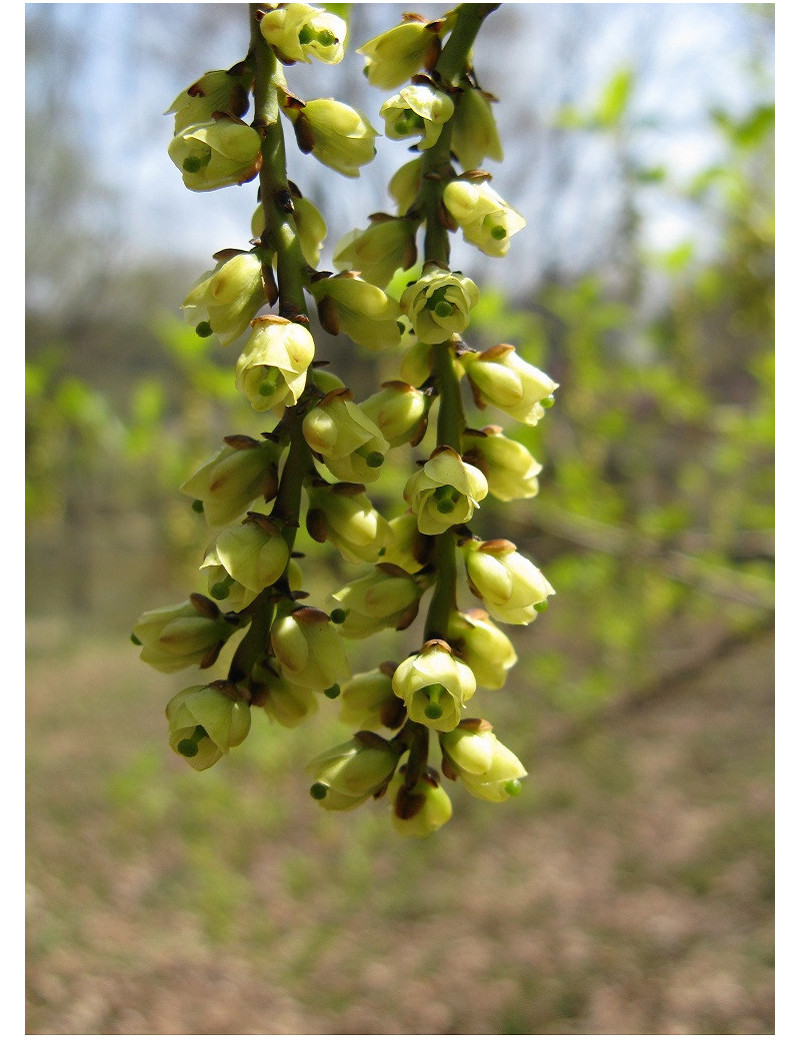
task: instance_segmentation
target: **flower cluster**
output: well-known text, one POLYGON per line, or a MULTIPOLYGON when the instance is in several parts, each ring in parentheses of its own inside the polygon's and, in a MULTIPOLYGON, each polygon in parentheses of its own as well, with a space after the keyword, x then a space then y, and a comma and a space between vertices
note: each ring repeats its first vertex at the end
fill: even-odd
POLYGON ((208 72, 176 98, 170 155, 190 190, 205 191, 259 180, 249 249, 223 249, 190 289, 182 308, 198 333, 228 345, 247 335, 234 369, 236 386, 262 434, 233 434, 181 487, 210 530, 200 569, 205 588, 179 605, 143 613, 132 632, 144 661, 163 671, 214 667, 227 643, 228 676, 185 688, 167 704, 170 746, 195 769, 206 769, 244 740, 259 707, 272 723, 293 728, 309 718, 327 698, 339 702, 341 722, 354 727, 353 738, 320 754, 308 765, 311 795, 323 809, 346 812, 373 798, 388 802, 398 834, 426 837, 448 821, 453 809, 443 781, 456 781, 473 797, 499 803, 519 792, 526 769, 473 708, 483 690, 501 690, 518 658, 512 641, 499 625, 529 625, 555 592, 537 566, 506 538, 482 538, 471 529, 487 499, 504 503, 536 496, 541 464, 499 425, 468 425, 465 388, 478 411, 491 407, 515 422, 534 427, 551 404, 557 384, 506 343, 480 350, 469 344, 469 328, 481 295, 474 280, 449 265, 449 235, 455 231, 489 257, 504 257, 525 221, 491 186, 479 163, 503 158, 490 95, 479 88, 471 64, 472 42, 493 5, 463 4, 436 21, 413 15, 359 47, 370 84, 392 93, 379 108, 387 139, 410 141, 418 154, 395 174, 388 188, 398 211, 370 215, 369 226, 349 232, 333 251, 335 273, 316 270, 327 233, 325 218, 287 175, 281 114, 292 128, 301 151, 348 178, 375 155, 376 132, 362 113, 332 98, 303 100, 289 89, 283 68, 316 61, 330 66, 343 60, 348 25, 334 13, 302 3, 252 5, 248 56, 230 70, 208 72), (397 352, 397 374, 362 400, 319 357, 308 309, 313 303, 321 328, 370 352, 397 352), (329 594, 325 610, 306 602, 301 566, 326 542, 348 563, 369 567, 329 594), (367 651, 413 628, 410 648, 353 674, 347 640, 361 640, 367 651), (418 455, 411 474, 398 480, 397 468, 414 448, 418 455), (384 516, 369 496, 380 490, 395 514, 384 516), (431 756, 434 737, 439 750, 438 769, 431 756), (459 604, 462 585, 473 602, 459 604), (244 123, 253 95, 253 120, 244 123))

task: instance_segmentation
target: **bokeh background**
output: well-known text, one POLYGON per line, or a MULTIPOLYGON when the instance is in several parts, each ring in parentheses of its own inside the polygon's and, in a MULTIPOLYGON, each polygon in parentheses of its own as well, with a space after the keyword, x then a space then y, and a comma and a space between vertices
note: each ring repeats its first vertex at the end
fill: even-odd
MULTIPOLYGON (((179 302, 219 248, 248 245, 253 185, 193 196, 165 155, 172 122, 160 114, 203 70, 232 66, 246 51, 247 14, 243 4, 27 4, 27 817, 29 1034, 756 1033, 773 1032, 773 292, 774 6, 769 4, 506 4, 485 23, 474 55, 480 85, 495 94, 506 162, 487 163, 496 187, 529 221, 502 262, 456 245, 454 259, 484 290, 470 333, 477 347, 508 341, 560 382, 556 406, 524 439, 544 465, 539 499, 481 511, 480 534, 511 539, 540 564, 557 591, 551 610, 518 636, 521 662, 485 711, 530 770, 522 796, 501 806, 478 804, 456 787, 454 820, 427 842, 399 840, 381 801, 345 815, 325 813, 308 797, 304 761, 348 734, 330 709, 301 730, 281 730, 261 717, 244 745, 207 774, 195 775, 165 745, 165 700, 196 676, 163 677, 140 663, 127 635, 141 610, 183 599, 194 587, 206 533, 177 486, 226 434, 259 429, 232 387, 233 354, 196 337, 180 320, 179 302)), ((340 234, 389 206, 387 178, 408 157, 403 143, 380 140, 378 158, 356 181, 339 177, 290 146, 290 175, 329 217, 324 267, 340 234)), ((352 49, 341 66, 288 69, 290 84, 304 98, 334 95, 363 109, 377 128, 383 94, 367 85, 352 49)), ((358 394, 395 371, 395 361, 319 339, 358 394)), ((349 9, 354 46, 397 21, 404 6, 360 3, 349 9)), ((317 602, 355 572, 331 556, 310 578, 317 602)), ((355 669, 399 653, 389 638, 352 649, 355 669)), ((375 497, 392 515, 401 508, 390 478, 375 497)))

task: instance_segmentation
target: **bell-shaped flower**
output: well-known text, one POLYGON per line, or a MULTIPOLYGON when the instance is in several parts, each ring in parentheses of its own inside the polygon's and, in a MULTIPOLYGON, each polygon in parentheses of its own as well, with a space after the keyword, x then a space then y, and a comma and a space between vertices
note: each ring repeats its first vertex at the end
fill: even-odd
POLYGON ((172 698, 166 708, 170 748, 185 759, 193 769, 200 771, 213 765, 233 747, 241 743, 248 734, 251 720, 249 705, 235 685, 225 681, 218 681, 207 685, 196 685, 182 691, 172 698))
POLYGON ((520 780, 528 774, 517 756, 497 739, 489 723, 479 719, 464 720, 455 730, 442 735, 440 739, 443 755, 442 769, 450 779, 460 778, 469 794, 484 800, 500 803, 518 794, 521 788, 520 780))
POLYGON ((344 175, 353 178, 360 176, 360 167, 372 161, 376 153, 374 141, 378 135, 364 114, 355 109, 332 98, 324 98, 284 106, 284 111, 293 123, 298 145, 302 151, 312 154, 318 161, 344 175))
POLYGON ((261 139, 257 131, 239 120, 221 114, 210 121, 187 126, 173 138, 168 147, 168 155, 182 173, 184 184, 191 190, 200 192, 251 181, 256 177, 261 166, 261 139))
POLYGON ((365 638, 387 628, 405 630, 415 619, 418 613, 420 597, 428 584, 389 564, 378 564, 370 574, 349 583, 331 596, 331 602, 346 615, 340 627, 342 634, 349 638, 365 638))
POLYGON ((250 592, 258 593, 274 584, 284 574, 289 558, 289 548, 278 526, 265 515, 251 511, 241 525, 227 528, 219 534, 216 540, 216 551, 218 559, 228 575, 250 592))
MULTIPOLYGON (((319 209, 307 198, 299 194, 295 186, 291 184, 293 214, 302 253, 309 266, 316 267, 319 262, 321 248, 327 238, 327 225, 319 209)), ((259 203, 251 220, 251 231, 254 239, 260 239, 264 232, 265 222, 263 206, 259 203)))
POLYGON ((376 563, 393 538, 389 523, 378 512, 365 494, 363 485, 344 482, 332 485, 321 481, 313 483, 309 489, 309 506, 306 517, 307 528, 312 538, 321 543, 329 540, 338 550, 344 559, 352 563, 376 563))
POLYGON ((518 421, 530 426, 535 426, 543 416, 552 396, 558 385, 542 371, 523 360, 512 345, 500 344, 478 354, 466 353, 460 358, 470 384, 475 402, 480 409, 490 405, 498 408, 518 421))
POLYGON ((415 239, 416 225, 406 219, 377 213, 371 218, 372 224, 365 230, 355 229, 344 236, 337 246, 332 260, 337 269, 358 272, 367 282, 384 288, 392 279, 398 270, 407 270, 415 266, 417 254, 415 239))
POLYGON ((371 85, 387 90, 393 90, 407 81, 423 67, 433 68, 441 49, 440 31, 442 23, 409 18, 398 25, 367 41, 357 52, 366 58, 364 70, 371 85))
POLYGON ((336 811, 350 810, 365 802, 368 798, 382 794, 394 773, 401 753, 383 738, 369 731, 360 731, 350 740, 327 751, 308 764, 307 770, 314 779, 311 789, 311 794, 323 808, 336 811))
POLYGON ((348 271, 337 276, 320 278, 309 286, 310 291, 317 301, 320 321, 324 329, 333 335, 343 332, 358 345, 375 351, 397 347, 400 343, 401 333, 398 323, 401 313, 398 303, 379 288, 348 271))
POLYGON ((504 685, 509 671, 518 660, 514 646, 510 639, 489 620, 487 612, 480 608, 464 612, 454 612, 450 618, 448 628, 448 640, 452 648, 472 670, 478 685, 488 689, 501 689, 504 685))
POLYGON ((439 731, 453 730, 460 720, 465 704, 475 693, 476 681, 471 669, 462 661, 455 657, 447 643, 435 639, 427 641, 419 652, 407 658, 398 665, 393 677, 393 687, 395 694, 406 703, 409 718, 439 731))
POLYGON ((306 687, 295 685, 284 677, 257 665, 253 672, 252 698, 251 703, 253 707, 261 707, 272 721, 286 728, 294 728, 318 711, 318 700, 314 691, 306 687))
POLYGON ((225 642, 237 629, 238 625, 222 615, 216 605, 205 597, 195 593, 189 599, 178 605, 155 609, 142 613, 133 628, 132 637, 135 644, 142 647, 140 658, 160 671, 168 673, 192 666, 209 667, 214 663, 225 642))
POLYGON ((435 543, 433 538, 420 532, 415 514, 410 510, 389 521, 390 539, 382 556, 383 562, 394 564, 410 574, 415 574, 432 561, 435 543))
POLYGON ((347 682, 342 685, 339 701, 340 707, 340 721, 344 724, 359 729, 371 729, 383 726, 392 729, 400 728, 406 717, 405 706, 395 695, 392 686, 392 678, 395 668, 394 663, 386 662, 377 668, 370 671, 356 674, 347 682))
POLYGON ((382 384, 381 389, 361 403, 362 412, 375 423, 392 448, 408 443, 415 445, 421 441, 427 429, 428 414, 432 400, 431 396, 409 384, 401 381, 391 381, 382 384))
POLYGON ((233 435, 225 438, 223 446, 201 465, 181 487, 181 491, 201 503, 204 516, 211 527, 221 527, 235 522, 259 496, 267 503, 275 496, 278 486, 277 459, 281 451, 281 447, 268 440, 259 441, 245 435, 233 435))
POLYGON ((240 583, 235 581, 220 561, 215 542, 207 548, 199 570, 205 575, 209 596, 221 603, 226 610, 232 612, 240 612, 252 602, 259 593, 255 590, 248 589, 240 583))
POLYGON ((327 614, 311 607, 303 607, 290 614, 277 618, 271 629, 272 649, 281 667, 281 672, 290 682, 318 691, 338 690, 338 682, 350 677, 350 670, 341 636, 327 614))
POLYGON ((179 94, 165 114, 175 114, 174 133, 178 134, 188 126, 210 122, 215 112, 222 112, 234 117, 241 118, 247 112, 249 105, 249 76, 240 64, 229 70, 214 70, 207 72, 198 80, 179 94))
POLYGON ((456 272, 452 272, 435 262, 427 262, 419 279, 408 286, 401 297, 400 306, 409 319, 419 341, 430 344, 443 342, 460 333, 468 326, 470 311, 478 302, 479 294, 477 287, 472 280, 456 272))
POLYGON ((417 517, 418 526, 421 533, 427 535, 438 535, 450 528, 468 522, 489 490, 486 479, 479 469, 464 462, 454 449, 445 446, 436 449, 428 461, 409 478, 404 490, 404 498, 417 517))
POLYGON ((453 120, 451 149, 466 172, 477 169, 486 157, 499 162, 503 160, 503 150, 491 106, 493 100, 492 96, 476 88, 468 88, 460 95, 453 120))
POLYGON ((466 430, 462 436, 462 447, 465 460, 479 468, 487 478, 489 493, 501 501, 505 502, 534 497, 538 492, 538 477, 541 467, 524 445, 503 435, 501 427, 488 425, 481 430, 466 430))
POLYGON ((452 805, 448 795, 434 774, 429 770, 424 773, 409 791, 406 787, 403 774, 406 767, 402 767, 390 784, 387 793, 393 804, 393 826, 398 833, 405 837, 428 837, 449 821, 452 815, 452 805))
POLYGON ((546 608, 546 601, 555 591, 539 569, 529 560, 517 551, 514 543, 501 539, 486 541, 467 541, 463 546, 465 561, 469 583, 473 593, 480 597, 492 618, 504 623, 526 625, 533 621, 537 613, 546 608))
POLYGON ((216 334, 222 345, 228 345, 240 336, 249 326, 250 322, 267 301, 261 262, 254 253, 237 252, 233 255, 220 259, 213 271, 205 273, 194 285, 181 306, 188 321, 196 326, 200 335, 216 334))
POLYGON ((454 180, 444 188, 443 199, 446 208, 457 224, 462 230, 465 240, 475 245, 485 254, 494 257, 502 257, 508 253, 511 237, 526 226, 526 220, 496 193, 487 183, 467 180, 454 180))
POLYGON ((422 156, 410 161, 399 168, 392 177, 388 186, 389 193, 397 204, 398 214, 402 216, 407 213, 416 199, 422 183, 422 156))
POLYGON ((305 387, 307 371, 315 352, 314 339, 304 326, 281 317, 269 315, 254 319, 252 323, 252 332, 236 365, 236 386, 256 411, 263 411, 281 405, 296 405, 305 387))
POLYGON ((387 137, 396 140, 421 135, 419 146, 421 150, 430 149, 438 140, 443 126, 454 114, 454 103, 448 95, 429 84, 411 84, 398 92, 381 105, 380 114, 384 118, 387 137))
POLYGON ((323 398, 318 405, 308 411, 302 425, 304 438, 313 452, 322 459, 329 470, 342 481, 365 484, 376 480, 389 445, 379 429, 352 400, 352 393, 347 387, 332 391, 323 398))
POLYGON ((302 3, 283 3, 264 12, 259 25, 262 36, 275 50, 278 56, 284 63, 309 62, 314 58, 326 64, 337 64, 342 60, 347 29, 346 22, 336 14, 302 3))

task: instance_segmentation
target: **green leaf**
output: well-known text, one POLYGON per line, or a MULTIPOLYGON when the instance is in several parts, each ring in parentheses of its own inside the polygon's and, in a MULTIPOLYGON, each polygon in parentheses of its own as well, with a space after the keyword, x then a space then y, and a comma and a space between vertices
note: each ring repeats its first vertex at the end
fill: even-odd
POLYGON ((634 83, 634 73, 631 68, 627 67, 616 72, 602 91, 597 110, 597 117, 601 125, 605 127, 617 126, 628 107, 634 83))

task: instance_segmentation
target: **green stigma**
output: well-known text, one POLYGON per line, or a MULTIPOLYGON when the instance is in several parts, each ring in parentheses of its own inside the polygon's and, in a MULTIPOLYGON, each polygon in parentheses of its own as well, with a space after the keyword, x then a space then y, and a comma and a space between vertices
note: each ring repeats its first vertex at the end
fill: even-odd
POLYGON ((182 166, 183 170, 189 173, 194 173, 199 172, 209 164, 211 157, 210 149, 206 156, 189 156, 183 160, 182 166))
POLYGON ((268 397, 275 393, 279 384, 280 376, 277 370, 267 370, 267 373, 259 384, 258 389, 259 395, 263 397, 268 397))
POLYGON ((208 321, 202 321, 195 327, 195 331, 198 336, 202 338, 207 338, 213 335, 213 331, 212 327, 208 321))
POLYGON ((202 514, 204 511, 204 505, 201 499, 194 499, 191 505, 192 510, 197 513, 202 514))
POLYGON ((347 612, 341 608, 337 608, 330 612, 330 620, 335 624, 342 624, 345 620, 347 616, 347 612))
POLYGON ((425 689, 429 699, 429 703, 424 709, 424 715, 429 719, 434 720, 439 719, 444 715, 444 710, 440 703, 440 699, 443 693, 447 692, 445 688, 440 684, 434 684, 425 689))
POLYGON ((227 576, 219 582, 215 582, 209 589, 210 594, 214 599, 223 600, 227 598, 234 581, 233 577, 227 576))
POLYGON ((135 634, 131 633, 130 638, 132 643, 137 646, 142 646, 142 643, 135 634))
POLYGON ((522 785, 519 779, 513 779, 504 784, 504 789, 509 796, 514 797, 521 793, 522 785))
POLYGON ((506 229, 499 225, 496 225, 491 228, 490 234, 492 238, 498 241, 502 240, 507 237, 507 233, 506 229))
POLYGON ((548 605, 546 601, 541 601, 541 602, 534 604, 534 610, 538 613, 543 613, 547 611, 548 605))
POLYGON ((439 513, 447 515, 453 512, 460 497, 460 493, 453 487, 449 485, 445 485, 436 489, 433 496, 436 501, 436 506, 439 513))
POLYGON ((312 798, 319 801, 323 800, 326 796, 328 792, 328 787, 324 784, 320 782, 315 782, 310 789, 310 793, 312 798))
POLYGON ((341 694, 341 689, 338 683, 334 683, 331 687, 328 688, 323 691, 325 696, 330 699, 335 699, 341 694))
POLYGON ((547 409, 552 408, 555 402, 553 395, 551 395, 545 398, 540 402, 543 407, 547 409))
POLYGON ((384 455, 377 451, 373 451, 368 453, 365 460, 369 468, 378 468, 384 463, 384 455))

